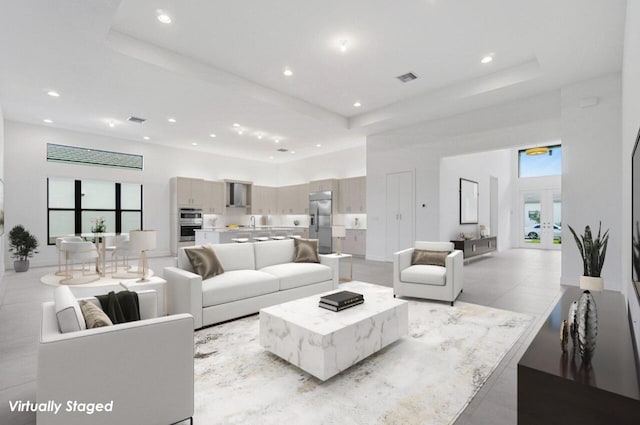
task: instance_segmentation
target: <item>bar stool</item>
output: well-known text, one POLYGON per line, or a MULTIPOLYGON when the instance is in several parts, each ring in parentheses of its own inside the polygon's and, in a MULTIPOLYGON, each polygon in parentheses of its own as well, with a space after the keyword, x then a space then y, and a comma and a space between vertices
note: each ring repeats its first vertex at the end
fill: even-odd
POLYGON ((284 235, 275 235, 270 237, 272 238, 270 239, 275 240, 284 240, 288 238, 284 235))
POLYGON ((300 239, 303 237, 300 235, 296 235, 293 234, 288 236, 290 239, 300 239))
POLYGON ((62 271, 62 257, 65 256, 65 262, 66 260, 66 252, 61 249, 62 242, 82 242, 82 238, 77 236, 67 236, 61 237, 56 238, 56 248, 58 256, 58 269, 55 273, 55 275, 60 276, 66 276, 66 273, 62 271))
POLYGON ((267 233, 258 233, 257 235, 253 237, 253 240, 257 242, 262 242, 270 240, 270 235, 267 233))
POLYGON ((96 247, 92 242, 82 241, 63 241, 61 244, 61 250, 65 252, 65 277, 59 282, 62 284, 86 283, 99 280, 100 276, 96 271, 87 273, 88 269, 85 269, 85 264, 88 262, 94 263, 99 256, 96 247), (89 275, 95 274, 95 277, 89 280, 74 281, 74 271, 78 271, 81 272, 81 277, 89 275), (77 270, 74 270, 73 266, 76 262, 80 262, 81 268, 77 270), (69 264, 71 264, 71 270, 69 270, 69 264))
POLYGON ((249 242, 249 239, 245 237, 243 237, 239 234, 234 234, 230 241, 232 241, 236 243, 245 243, 249 242))

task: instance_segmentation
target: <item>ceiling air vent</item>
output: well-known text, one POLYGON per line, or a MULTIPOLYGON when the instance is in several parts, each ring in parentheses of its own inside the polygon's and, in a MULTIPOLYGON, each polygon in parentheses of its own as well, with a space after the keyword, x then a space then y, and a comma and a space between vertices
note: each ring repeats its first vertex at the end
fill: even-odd
POLYGON ((409 82, 418 78, 414 73, 411 72, 395 77, 401 81, 401 82, 405 83, 409 82))
POLYGON ((140 124, 144 123, 146 120, 146 119, 138 117, 133 116, 129 116, 127 119, 128 121, 140 124))
POLYGON ((280 148, 276 150, 279 152, 286 152, 289 150, 285 148, 280 148))

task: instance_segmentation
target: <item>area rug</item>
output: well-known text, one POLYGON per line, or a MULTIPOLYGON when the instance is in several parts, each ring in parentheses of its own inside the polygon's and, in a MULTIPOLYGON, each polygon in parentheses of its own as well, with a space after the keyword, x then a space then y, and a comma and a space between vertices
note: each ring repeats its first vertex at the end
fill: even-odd
POLYGON ((263 349, 259 343, 259 319, 256 315, 196 332, 195 387, 195 422, 210 424, 363 424, 434 425, 453 423, 527 327, 532 318, 522 314, 461 302, 452 307, 447 303, 412 300, 409 306, 409 335, 403 338, 330 379, 323 382, 263 349))

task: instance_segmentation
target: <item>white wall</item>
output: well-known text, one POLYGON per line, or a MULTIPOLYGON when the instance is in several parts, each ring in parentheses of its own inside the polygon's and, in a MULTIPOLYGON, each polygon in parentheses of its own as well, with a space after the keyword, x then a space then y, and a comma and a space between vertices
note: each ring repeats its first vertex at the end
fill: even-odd
MULTIPOLYGON (((4 119, 2 107, 0 104, 0 179, 5 182, 4 173, 5 144, 4 131, 4 119)), ((0 238, 0 246, 1 252, 5 252, 8 248, 7 243, 6 245, 7 234, 10 229, 5 222, 4 234, 0 238)), ((0 281, 4 273, 5 267, 5 256, 0 254, 0 281)), ((4 198, 2 209, 6 204, 6 193, 2 195, 4 198)))
POLYGON ((278 186, 283 186, 306 183, 310 181, 337 178, 339 179, 362 176, 366 175, 366 148, 363 143, 363 146, 352 148, 291 162, 280 164, 278 167, 278 186))
MULTIPOLYGON (((563 157, 562 191, 563 203, 563 222, 582 232, 587 224, 594 228, 602 221, 603 229, 610 229, 610 241, 602 274, 605 279, 605 288, 619 291, 622 287, 621 270, 621 241, 620 206, 623 198, 620 186, 622 175, 620 164, 621 152, 621 77, 617 74, 603 77, 566 87, 561 90, 562 106, 561 112, 563 157), (581 99, 598 97, 597 106, 580 108, 581 99)), ((567 226, 563 226, 562 264, 562 284, 576 285, 583 270, 581 258, 567 226)))
POLYGON ((263 162, 251 161, 171 148, 119 139, 10 121, 5 122, 5 150, 6 162, 5 195, 6 229, 21 223, 37 237, 41 244, 40 252, 32 260, 33 265, 53 264, 57 262, 55 247, 46 245, 47 235, 46 178, 52 176, 59 176, 76 178, 140 183, 144 185, 144 227, 158 230, 158 246, 155 255, 169 255, 170 210, 169 197, 169 178, 176 176, 194 177, 215 180, 226 178, 253 181, 258 184, 274 186, 278 184, 276 165, 263 162), (124 170, 111 168, 64 164, 46 161, 46 142, 144 155, 144 171, 124 170))
POLYGON ((517 152, 511 149, 500 150, 441 158, 440 164, 440 189, 439 240, 445 241, 458 238, 460 232, 472 232, 479 236, 479 224, 490 227, 490 176, 498 178, 498 219, 499 227, 495 229, 490 229, 492 236, 498 235, 498 249, 503 250, 511 247, 511 214, 513 202, 512 195, 513 179, 518 177, 512 175, 512 163, 517 152), (478 224, 463 225, 459 224, 459 178, 464 178, 478 182, 479 200, 479 207, 478 224))
MULTIPOLYGON (((428 122, 397 131, 370 136, 367 141, 367 259, 385 261, 386 225, 386 174, 414 170, 415 174, 415 240, 436 240, 440 239, 440 159, 444 157, 529 145, 549 145, 560 139, 560 99, 557 91, 532 98, 428 122)), ((505 242, 503 246, 508 246, 509 242, 505 242)))
POLYGON ((640 352, 640 303, 631 282, 631 256, 630 249, 632 241, 631 210, 631 156, 640 124, 640 72, 640 28, 637 24, 640 20, 640 1, 627 1, 627 6, 622 79, 622 146, 621 159, 622 178, 621 182, 622 190, 621 227, 621 276, 623 292, 627 295, 629 302, 629 310, 633 323, 638 351, 640 352))

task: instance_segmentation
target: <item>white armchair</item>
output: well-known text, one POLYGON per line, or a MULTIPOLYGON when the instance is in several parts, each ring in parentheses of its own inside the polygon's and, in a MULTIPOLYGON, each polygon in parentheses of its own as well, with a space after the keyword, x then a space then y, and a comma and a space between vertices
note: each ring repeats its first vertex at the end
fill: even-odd
POLYGON ((452 242, 431 242, 415 241, 415 247, 394 253, 393 267, 394 296, 402 296, 447 301, 453 306, 455 300, 463 289, 463 251, 455 250, 452 242), (415 249, 434 251, 448 251, 452 252, 445 258, 445 267, 430 265, 411 265, 412 256, 415 249))
MULTIPOLYGON (((194 415, 194 366, 193 317, 188 314, 160 317, 156 317, 157 303, 155 291, 138 291, 141 320, 110 326, 65 333, 60 333, 54 302, 42 303, 41 331, 38 350, 37 403, 63 403, 58 413, 37 412, 38 425, 71 424, 170 424, 189 419, 194 415), (89 416, 86 412, 69 412, 67 402, 83 403, 113 403, 111 412, 95 412, 89 416)), ((94 298, 84 298, 98 305, 99 301, 94 298)))

